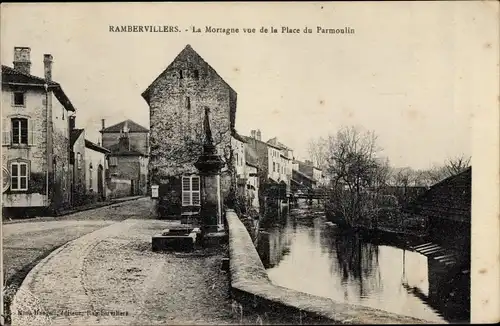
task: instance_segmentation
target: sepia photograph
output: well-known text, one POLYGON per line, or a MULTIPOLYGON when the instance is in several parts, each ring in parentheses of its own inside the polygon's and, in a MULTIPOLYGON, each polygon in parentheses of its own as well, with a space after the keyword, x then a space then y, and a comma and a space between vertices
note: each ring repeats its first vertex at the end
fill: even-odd
POLYGON ((499 5, 496 1, 364 2, 182 3, 5 3, 1 5, 2 123, 1 325, 133 325, 424 324, 461 324, 500 321, 498 253, 500 248, 499 203, 499 5))

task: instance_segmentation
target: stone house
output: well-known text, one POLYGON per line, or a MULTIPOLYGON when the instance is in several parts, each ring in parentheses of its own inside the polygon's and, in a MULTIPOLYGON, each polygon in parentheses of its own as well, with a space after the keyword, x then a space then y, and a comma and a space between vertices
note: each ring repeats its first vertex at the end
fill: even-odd
POLYGON ((314 181, 313 185, 316 187, 323 185, 326 185, 326 179, 324 178, 322 170, 314 165, 312 161, 308 160, 306 160, 303 162, 298 160, 294 160, 292 164, 294 169, 300 172, 301 173, 306 175, 314 181))
POLYGON ((70 168, 72 172, 72 186, 71 190, 72 206, 79 206, 85 204, 87 199, 86 196, 86 174, 85 151, 85 129, 78 129, 74 128, 74 117, 71 118, 70 125, 70 144, 71 148, 70 161, 70 168))
POLYGON ((251 137, 245 137, 246 143, 247 145, 255 154, 257 162, 255 163, 258 167, 260 190, 266 192, 269 188, 279 184, 284 188, 286 192, 285 196, 289 194, 290 188, 290 180, 287 174, 287 161, 282 154, 282 148, 267 142, 262 141, 260 130, 251 130, 251 137))
POLYGON ((2 65, 2 160, 4 167, 10 174, 10 186, 3 194, 3 203, 4 213, 16 215, 20 212, 28 215, 32 210, 36 213, 54 211, 70 205, 71 201, 71 187, 72 178, 69 166, 70 154, 69 116, 70 112, 75 112, 75 108, 63 90, 60 84, 52 80, 52 70, 53 56, 45 53, 43 60, 44 66, 44 79, 31 74, 31 49, 27 47, 15 47, 13 68, 2 65))
POLYGON ((236 182, 232 139, 236 137, 235 125, 237 94, 211 66, 188 44, 142 94, 150 109, 150 152, 149 171, 151 184, 159 185, 160 201, 159 210, 161 216, 176 216, 185 211, 199 211, 201 203, 200 192, 200 179, 194 164, 202 152, 203 138, 203 121, 206 107, 210 109, 209 117, 214 141, 217 151, 225 163, 221 173, 221 196, 226 203, 230 199, 229 195, 236 182))
POLYGON ((101 146, 108 149, 118 144, 121 137, 123 133, 127 133, 130 145, 136 150, 142 153, 146 156, 149 154, 149 130, 137 123, 129 119, 126 120, 108 127, 105 126, 105 119, 102 119, 102 129, 100 130, 101 136, 101 146))
POLYGON ((259 184, 260 186, 259 177, 259 173, 258 158, 255 152, 251 147, 245 146, 245 169, 246 187, 254 192, 252 198, 250 198, 252 207, 259 209, 259 184))
POLYGON ((289 186, 292 178, 292 163, 294 159, 293 150, 287 146, 282 143, 278 141, 277 137, 273 137, 266 142, 281 149, 280 158, 280 167, 281 171, 279 171, 281 179, 286 180, 288 186, 289 186))
POLYGON ((148 191, 147 187, 148 167, 148 155, 131 144, 130 135, 125 128, 117 142, 119 143, 109 146, 110 153, 108 155, 108 164, 109 170, 107 183, 109 188, 110 197, 115 198, 138 195, 145 195, 148 191))
POLYGON ((107 196, 106 191, 106 182, 105 175, 108 168, 107 156, 111 151, 86 139, 85 140, 85 162, 87 171, 85 180, 86 182, 86 188, 87 192, 94 201, 105 201, 107 196))

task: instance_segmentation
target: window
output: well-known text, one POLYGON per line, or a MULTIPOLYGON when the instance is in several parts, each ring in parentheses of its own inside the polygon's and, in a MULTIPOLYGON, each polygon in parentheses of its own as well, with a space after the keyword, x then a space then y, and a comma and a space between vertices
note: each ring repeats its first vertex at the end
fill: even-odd
POLYGON ((199 71, 195 69, 193 72, 193 78, 197 80, 198 78, 199 80, 199 71))
POLYGON ((20 106, 24 107, 25 105, 25 93, 23 92, 14 92, 13 97, 13 105, 16 106, 20 106))
POLYGON ((81 169, 81 165, 82 161, 81 153, 78 152, 77 155, 77 169, 81 169))
POLYGON ((201 206, 200 191, 200 177, 195 175, 193 176, 182 176, 182 206, 201 206))
POLYGON ((14 118, 11 120, 12 124, 12 143, 15 144, 28 144, 28 120, 25 118, 14 118))
POLYGON ((235 153, 235 160, 237 165, 239 165, 239 161, 240 162, 238 157, 238 153, 235 153))
POLYGON ((183 79, 183 72, 181 68, 179 71, 179 78, 182 79, 183 79))
POLYGON ((24 191, 28 189, 28 164, 24 162, 16 162, 11 164, 11 190, 16 191, 24 191))
POLYGON ((276 164, 277 163, 273 162, 273 172, 277 171, 276 170, 276 164))
POLYGON ((110 157, 109 160, 109 165, 112 166, 117 166, 118 164, 118 162, 117 157, 110 157))

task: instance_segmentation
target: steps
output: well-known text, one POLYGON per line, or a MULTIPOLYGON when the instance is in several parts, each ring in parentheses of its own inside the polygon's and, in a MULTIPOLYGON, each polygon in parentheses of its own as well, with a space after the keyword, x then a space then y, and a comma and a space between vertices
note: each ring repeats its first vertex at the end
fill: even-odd
POLYGON ((443 248, 439 245, 432 242, 428 242, 414 246, 410 246, 410 250, 414 251, 426 256, 439 262, 447 266, 452 266, 457 264, 458 260, 457 254, 453 251, 449 249, 443 248))

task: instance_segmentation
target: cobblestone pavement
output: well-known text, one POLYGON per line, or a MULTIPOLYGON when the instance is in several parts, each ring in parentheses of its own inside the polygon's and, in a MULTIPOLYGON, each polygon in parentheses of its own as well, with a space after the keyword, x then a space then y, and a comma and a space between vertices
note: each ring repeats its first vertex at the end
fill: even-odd
POLYGON ((148 198, 142 198, 137 200, 125 202, 55 218, 47 218, 43 221, 31 219, 21 223, 10 223, 2 225, 3 274, 5 286, 4 303, 4 308, 7 314, 7 322, 9 318, 9 304, 12 297, 28 272, 42 259, 54 250, 67 242, 99 229, 128 218, 152 218, 152 204, 148 198))
POLYGON ((228 275, 220 270, 221 260, 226 254, 225 248, 207 249, 199 249, 190 253, 159 253, 151 251, 151 236, 176 222, 161 221, 152 219, 148 220, 128 219, 88 234, 59 248, 36 266, 30 273, 16 295, 12 307, 12 324, 25 325, 71 324, 80 325, 169 324, 254 324, 259 316, 241 314, 230 299, 228 275))

